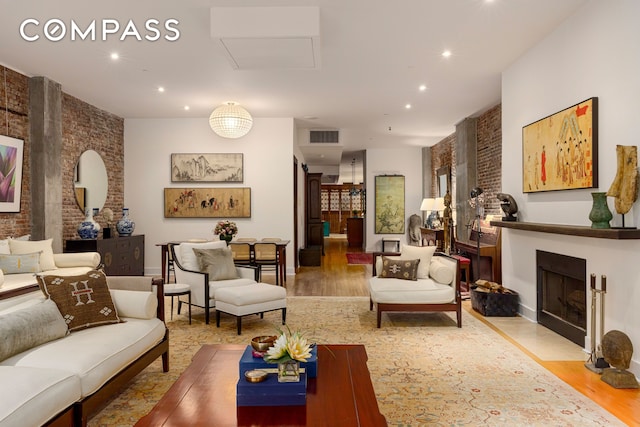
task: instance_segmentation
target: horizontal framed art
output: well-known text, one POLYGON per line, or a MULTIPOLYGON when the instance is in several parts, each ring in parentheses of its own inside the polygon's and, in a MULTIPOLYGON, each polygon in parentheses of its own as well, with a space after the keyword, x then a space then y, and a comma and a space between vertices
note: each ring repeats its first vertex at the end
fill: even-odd
POLYGON ((22 140, 0 135, 0 212, 20 212, 21 188, 23 162, 24 148, 24 141, 22 140))
POLYGON ((164 218, 251 218, 251 188, 164 188, 164 218))
POLYGON ((598 187, 598 128, 597 124, 598 98, 594 97, 523 127, 523 192, 528 193, 559 190, 593 188, 598 187))
POLYGON ((175 153, 171 155, 171 182, 228 182, 239 183, 243 182, 243 153, 175 153))

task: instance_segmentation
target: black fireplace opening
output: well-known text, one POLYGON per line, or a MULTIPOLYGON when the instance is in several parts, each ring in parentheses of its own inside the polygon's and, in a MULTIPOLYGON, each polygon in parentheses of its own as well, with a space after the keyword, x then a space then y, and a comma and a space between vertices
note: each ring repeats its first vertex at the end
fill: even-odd
POLYGON ((586 259, 537 250, 536 255, 537 287, 537 317, 538 323, 550 329, 580 346, 585 346, 587 316, 586 303, 586 259))

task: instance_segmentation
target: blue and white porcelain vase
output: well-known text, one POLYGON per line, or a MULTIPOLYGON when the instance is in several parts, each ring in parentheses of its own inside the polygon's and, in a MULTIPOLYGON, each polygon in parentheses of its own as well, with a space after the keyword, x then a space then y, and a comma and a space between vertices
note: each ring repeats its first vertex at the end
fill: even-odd
POLYGON ((133 232, 135 228, 135 224, 129 217, 129 208, 123 208, 123 217, 116 224, 116 226, 119 236, 130 236, 133 232))
POLYGON ((96 223, 93 217, 91 208, 85 208, 85 218, 79 225, 77 229, 79 236, 83 239, 97 239, 99 229, 96 228, 96 223))

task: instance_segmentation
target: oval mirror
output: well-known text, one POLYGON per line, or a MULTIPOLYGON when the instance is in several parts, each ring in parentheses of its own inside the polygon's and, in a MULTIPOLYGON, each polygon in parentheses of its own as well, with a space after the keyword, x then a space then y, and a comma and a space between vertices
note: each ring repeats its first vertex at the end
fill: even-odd
POLYGON ((108 178, 105 164, 99 153, 93 150, 88 150, 82 153, 75 167, 74 180, 74 185, 76 200, 78 205, 84 213, 86 208, 96 208, 101 211, 106 201, 108 189, 108 178))

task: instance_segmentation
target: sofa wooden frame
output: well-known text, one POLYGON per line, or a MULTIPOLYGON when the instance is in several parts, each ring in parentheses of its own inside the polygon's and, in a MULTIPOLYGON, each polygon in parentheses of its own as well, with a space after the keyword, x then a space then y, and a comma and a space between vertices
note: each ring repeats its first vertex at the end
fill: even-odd
MULTIPOLYGON (((439 304, 424 303, 417 301, 411 304, 381 303, 374 302, 370 295, 370 310, 373 310, 374 304, 377 306, 377 328, 381 328, 381 316, 383 312, 439 312, 456 311, 457 327, 462 328, 462 316, 460 278, 460 272, 458 260, 444 253, 436 252, 433 256, 441 256, 449 258, 456 263, 455 286, 455 302, 439 304)), ((377 276, 376 267, 376 260, 378 256, 400 256, 399 252, 373 252, 372 277, 377 276)))
MULTIPOLYGON (((165 334, 162 340, 152 348, 115 375, 97 391, 81 400, 55 416, 44 425, 51 427, 85 427, 89 418, 103 408, 113 396, 123 388, 133 378, 159 357, 162 357, 162 366, 163 372, 169 372, 169 331, 165 326, 165 334)), ((164 294, 164 284, 161 278, 153 278, 151 284, 156 286, 156 296, 158 301, 157 314, 158 319, 165 321, 164 294)), ((38 284, 34 284, 11 292, 0 293, 0 300, 39 290, 38 284)))

